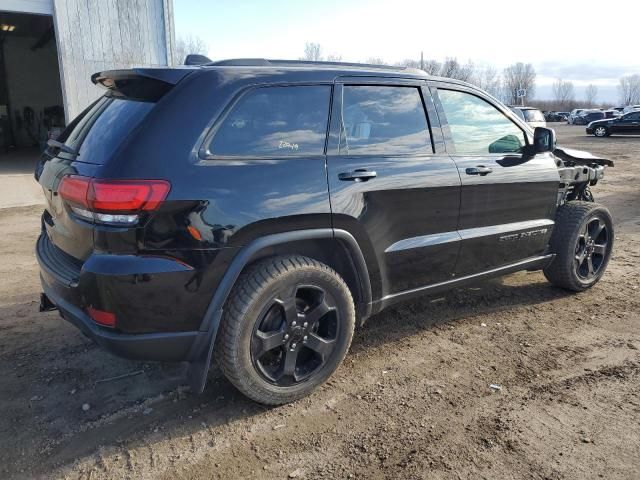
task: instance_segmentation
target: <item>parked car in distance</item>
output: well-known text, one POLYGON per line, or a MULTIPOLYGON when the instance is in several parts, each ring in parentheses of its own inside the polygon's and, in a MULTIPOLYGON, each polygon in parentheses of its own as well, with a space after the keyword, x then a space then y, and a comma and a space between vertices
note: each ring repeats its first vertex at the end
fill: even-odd
POLYGON ((608 109, 610 110, 605 110, 603 113, 605 114, 605 118, 616 118, 622 115, 622 112, 618 110, 614 109, 608 109))
POLYGON ((547 122, 559 122, 566 121, 569 115, 569 112, 556 112, 552 111, 545 115, 545 118, 547 122))
POLYGON ((630 113, 636 111, 640 111, 640 105, 631 105, 624 107, 624 108, 622 112, 624 114, 630 113))
POLYGON ((573 109, 570 113, 568 117, 567 122, 568 124, 572 124, 574 123, 574 119, 578 116, 583 112, 587 110, 588 109, 573 109))
POLYGON ((544 116, 540 110, 534 107, 510 106, 509 108, 513 111, 522 119, 532 128, 541 127, 546 127, 546 122, 544 116))
POLYGON ((586 125, 591 122, 602 119, 607 117, 603 111, 598 110, 596 111, 586 111, 579 115, 574 119, 574 124, 579 125, 586 125))
POLYGON ((36 251, 42 283, 41 310, 59 309, 61 315, 104 348, 127 358, 187 362, 192 391, 203 391, 213 356, 229 381, 250 399, 272 405, 287 403, 307 395, 330 377, 347 354, 356 325, 395 303, 521 270, 542 270, 551 284, 581 292, 595 285, 605 272, 614 242, 614 227, 608 210, 594 202, 590 189, 602 178, 607 160, 556 146, 555 132, 546 128, 532 129, 492 96, 465 82, 429 76, 418 70, 367 65, 240 58, 181 68, 140 68, 99 72, 91 79, 108 92, 73 120, 57 140, 50 140, 34 174, 44 191, 45 203, 36 251))
POLYGON ((640 111, 633 111, 635 112, 628 113, 616 118, 598 120, 589 123, 586 129, 586 133, 595 135, 597 137, 604 137, 615 134, 630 135, 640 135, 640 111))

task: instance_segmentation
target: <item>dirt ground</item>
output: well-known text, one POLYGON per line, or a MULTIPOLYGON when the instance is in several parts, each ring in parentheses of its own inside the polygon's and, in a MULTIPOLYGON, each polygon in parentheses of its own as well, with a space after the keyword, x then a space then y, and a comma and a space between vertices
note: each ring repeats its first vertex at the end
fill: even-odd
POLYGON ((38 314, 39 285, 33 247, 39 228, 39 207, 0 209, 0 455, 0 478, 166 479, 243 478, 361 478, 546 479, 640 479, 640 271, 640 137, 585 137, 584 128, 555 124, 561 144, 598 153, 617 162, 593 192, 597 200, 611 209, 617 226, 614 256, 602 281, 587 293, 571 294, 549 286, 540 272, 519 273, 483 284, 392 308, 371 319, 356 335, 349 355, 329 383, 310 397, 289 406, 268 409, 244 399, 214 368, 204 395, 193 396, 182 387, 182 366, 128 362, 103 352, 54 313, 38 314), (490 383, 502 386, 501 392, 490 389, 490 383))

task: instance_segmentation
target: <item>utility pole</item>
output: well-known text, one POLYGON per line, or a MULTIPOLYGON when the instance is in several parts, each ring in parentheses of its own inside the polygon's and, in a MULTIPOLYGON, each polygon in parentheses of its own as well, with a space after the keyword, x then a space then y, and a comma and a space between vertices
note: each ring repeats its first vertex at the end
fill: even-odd
POLYGON ((424 64, 423 51, 421 51, 420 64, 420 69, 423 70, 424 70, 424 64))

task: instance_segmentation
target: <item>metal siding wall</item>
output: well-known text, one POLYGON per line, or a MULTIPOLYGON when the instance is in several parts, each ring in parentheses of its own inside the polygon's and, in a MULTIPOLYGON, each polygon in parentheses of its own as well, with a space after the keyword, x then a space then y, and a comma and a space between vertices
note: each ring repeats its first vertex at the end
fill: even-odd
POLYGON ((112 69, 125 69, 137 66, 164 66, 171 57, 173 20, 171 0, 54 0, 54 19, 66 117, 69 122, 105 91, 92 84, 90 77, 95 72, 112 69))

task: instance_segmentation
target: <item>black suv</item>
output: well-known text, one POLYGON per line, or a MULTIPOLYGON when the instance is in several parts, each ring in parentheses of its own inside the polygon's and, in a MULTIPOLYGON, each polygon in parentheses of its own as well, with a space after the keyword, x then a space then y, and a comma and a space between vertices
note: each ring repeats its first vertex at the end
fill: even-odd
POLYGON ((502 104, 470 84, 431 77, 417 70, 360 65, 258 60, 229 60, 188 68, 109 71, 93 75, 93 81, 108 92, 76 118, 57 141, 52 140, 37 167, 36 178, 44 189, 46 204, 36 251, 42 278, 41 310, 59 309, 62 316, 108 350, 131 359, 188 361, 192 390, 202 391, 213 354, 231 383, 254 400, 276 405, 300 398, 325 381, 340 364, 350 345, 355 326, 394 303, 523 269, 542 269, 552 283, 578 292, 598 282, 606 267, 615 237, 608 210, 594 203, 588 187, 596 183, 611 162, 584 153, 556 148, 552 129, 531 129, 502 104))

